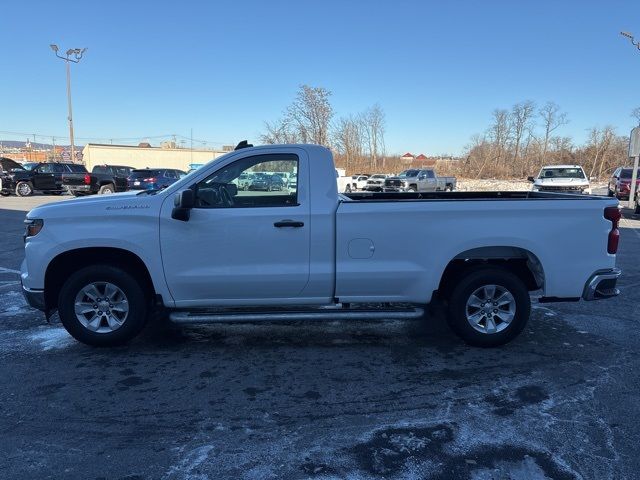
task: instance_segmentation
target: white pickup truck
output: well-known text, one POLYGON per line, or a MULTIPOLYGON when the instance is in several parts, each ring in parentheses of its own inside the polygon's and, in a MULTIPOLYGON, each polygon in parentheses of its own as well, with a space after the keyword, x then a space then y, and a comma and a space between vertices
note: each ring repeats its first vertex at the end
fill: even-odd
POLYGON ((164 305, 172 321, 182 324, 228 321, 405 318, 422 317, 423 307, 437 297, 446 302, 450 327, 469 344, 494 347, 513 339, 524 327, 530 313, 530 292, 536 291, 540 302, 590 300, 617 296, 615 258, 619 236, 617 200, 604 197, 526 192, 338 193, 331 151, 314 145, 275 145, 237 149, 189 174, 166 189, 80 198, 37 207, 26 215, 25 256, 21 269, 22 288, 29 303, 49 316, 57 309, 64 327, 80 342, 103 346, 128 342, 142 329, 153 306, 164 305), (288 172, 296 187, 278 191, 238 191, 237 178, 258 171, 288 172))

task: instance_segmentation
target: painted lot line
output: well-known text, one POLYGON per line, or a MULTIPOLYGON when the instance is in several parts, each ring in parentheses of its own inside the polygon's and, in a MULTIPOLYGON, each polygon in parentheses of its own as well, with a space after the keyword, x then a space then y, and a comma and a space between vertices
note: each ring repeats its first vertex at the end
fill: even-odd
POLYGON ((19 270, 11 269, 3 267, 0 267, 0 274, 3 273, 18 274, 19 276, 20 272, 19 270))

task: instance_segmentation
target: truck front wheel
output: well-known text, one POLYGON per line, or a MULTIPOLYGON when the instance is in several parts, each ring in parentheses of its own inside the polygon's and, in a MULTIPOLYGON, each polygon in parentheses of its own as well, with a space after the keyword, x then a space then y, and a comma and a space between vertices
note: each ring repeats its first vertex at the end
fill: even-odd
POLYGON ((530 314, 530 299, 528 291, 523 281, 511 272, 504 269, 492 267, 481 267, 468 273, 458 281, 449 298, 448 320, 452 330, 468 344, 481 347, 493 347, 505 344, 515 338, 524 329, 530 314))
POLYGON ((127 342, 136 336, 144 326, 147 315, 147 303, 144 291, 137 279, 125 270, 108 265, 93 265, 79 270, 72 274, 63 285, 59 293, 58 308, 61 321, 66 330, 77 340, 88 345, 105 347, 119 345, 127 342))
POLYGON ((17 195, 22 197, 27 196, 29 196, 33 194, 33 188, 31 184, 29 182, 25 181, 21 181, 17 183, 16 188, 16 193, 17 195))

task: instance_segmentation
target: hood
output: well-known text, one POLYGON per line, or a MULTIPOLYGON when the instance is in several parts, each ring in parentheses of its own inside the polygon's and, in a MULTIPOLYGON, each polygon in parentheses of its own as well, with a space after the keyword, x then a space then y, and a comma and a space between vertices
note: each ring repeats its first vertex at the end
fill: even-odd
POLYGON ((589 185, 589 180, 585 178, 581 179, 577 178, 539 178, 535 180, 534 185, 542 185, 565 186, 572 186, 589 185))
POLYGON ((73 216, 75 212, 81 212, 84 214, 94 211, 96 216, 103 215, 110 211, 124 211, 150 208, 151 204, 163 199, 163 195, 152 195, 140 194, 140 191, 128 191, 119 193, 106 195, 95 195, 75 198, 47 204, 41 205, 30 211, 27 215, 28 218, 35 218, 66 217, 73 216))

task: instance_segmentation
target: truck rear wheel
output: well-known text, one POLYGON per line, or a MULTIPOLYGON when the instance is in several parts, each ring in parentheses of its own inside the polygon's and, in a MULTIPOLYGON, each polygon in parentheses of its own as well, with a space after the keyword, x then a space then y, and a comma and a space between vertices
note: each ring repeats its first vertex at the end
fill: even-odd
POLYGON ((115 191, 113 184, 107 184, 100 187, 100 188, 98 192, 100 194, 113 194, 115 191))
POLYGON ((139 282, 129 273, 122 269, 108 265, 93 265, 77 271, 71 275, 61 288, 58 300, 58 308, 61 321, 66 330, 78 341, 93 346, 116 346, 127 342, 136 336, 145 325, 147 314, 147 303, 144 291, 139 282))
POLYGON ((504 269, 493 267, 480 267, 467 273, 456 285, 449 298, 448 320, 452 330, 468 344, 480 347, 493 347, 505 344, 515 338, 524 329, 530 314, 530 299, 528 291, 523 281, 511 272, 504 269))

